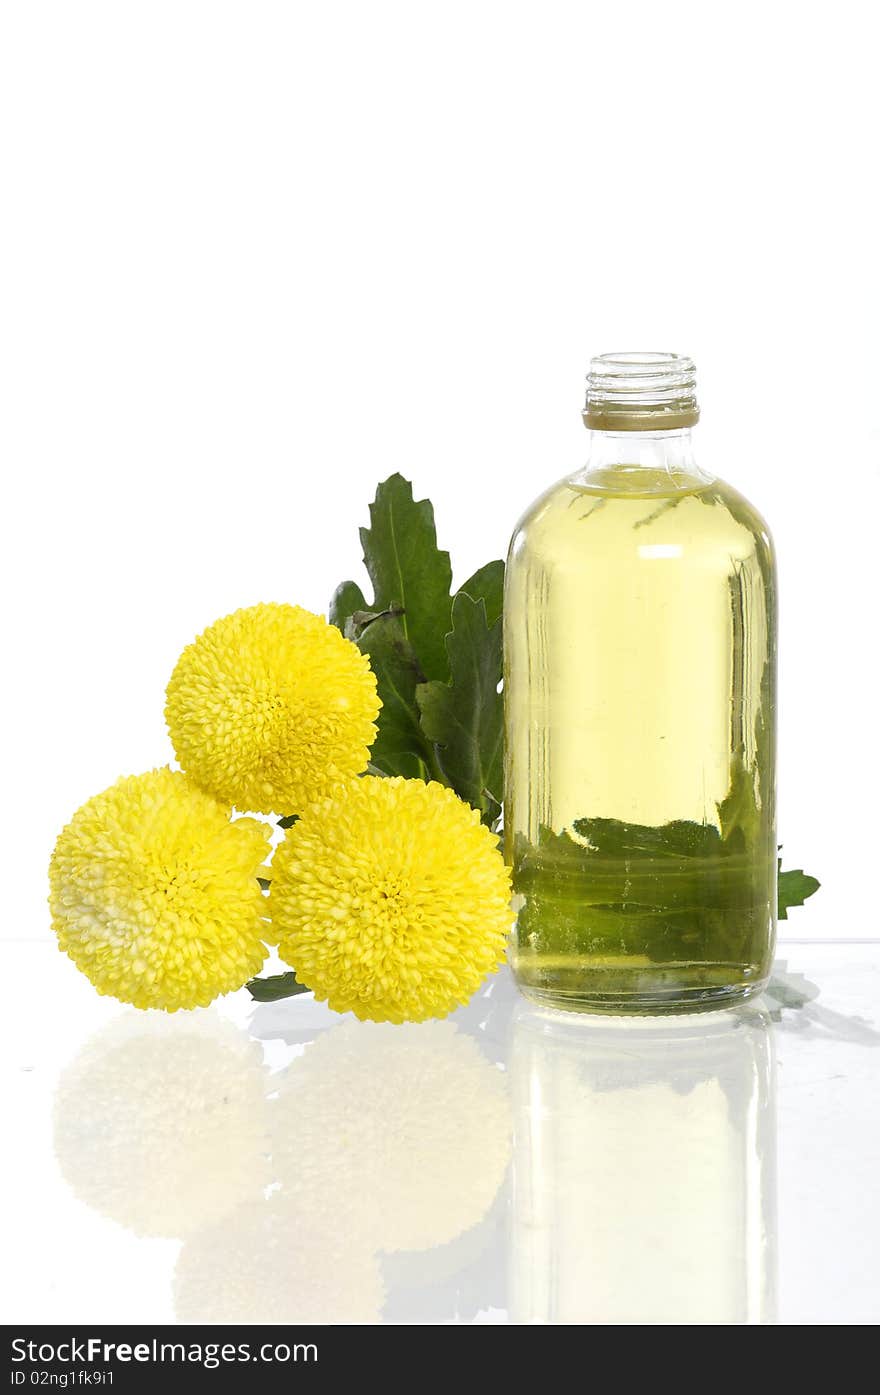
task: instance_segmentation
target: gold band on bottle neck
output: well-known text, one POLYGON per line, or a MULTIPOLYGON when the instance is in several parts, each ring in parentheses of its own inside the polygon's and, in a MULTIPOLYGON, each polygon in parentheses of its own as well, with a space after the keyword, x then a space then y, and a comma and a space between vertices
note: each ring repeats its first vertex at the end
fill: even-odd
POLYGON ((670 408, 649 409, 594 407, 585 409, 582 415, 584 423, 589 430, 615 431, 660 431, 685 429, 694 426, 699 420, 700 410, 696 405, 692 408, 679 410, 670 408))

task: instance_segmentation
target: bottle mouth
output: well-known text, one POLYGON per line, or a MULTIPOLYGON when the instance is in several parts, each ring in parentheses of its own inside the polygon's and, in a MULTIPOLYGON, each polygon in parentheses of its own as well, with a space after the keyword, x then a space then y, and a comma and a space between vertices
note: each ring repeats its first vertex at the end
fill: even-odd
POLYGON ((650 352, 623 352, 599 355, 591 360, 587 381, 587 395, 583 419, 589 430, 652 431, 683 429, 693 425, 700 419, 696 394, 696 372, 694 362, 688 357, 672 353, 650 352))

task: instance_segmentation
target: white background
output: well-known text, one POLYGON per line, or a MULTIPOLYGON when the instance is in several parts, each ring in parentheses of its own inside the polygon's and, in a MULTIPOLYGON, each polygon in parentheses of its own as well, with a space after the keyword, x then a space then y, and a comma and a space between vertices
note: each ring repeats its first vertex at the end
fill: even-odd
POLYGON ((322 611, 337 581, 360 573, 357 534, 377 480, 400 468, 432 500, 459 579, 504 548, 515 519, 532 497, 583 459, 582 378, 592 353, 631 348, 675 349, 697 359, 703 408, 699 459, 750 495, 772 523, 782 576, 780 826, 787 860, 822 877, 823 892, 787 926, 795 935, 848 937, 875 934, 877 565, 880 534, 876 37, 867 3, 464 3, 52 3, 6 0, 0 23, 2 345, 0 426, 6 469, 4 523, 4 846, 9 860, 2 937, 46 938, 45 865, 55 834, 80 802, 118 777, 169 759, 162 714, 164 685, 182 646, 215 617, 255 600, 291 600, 322 611))

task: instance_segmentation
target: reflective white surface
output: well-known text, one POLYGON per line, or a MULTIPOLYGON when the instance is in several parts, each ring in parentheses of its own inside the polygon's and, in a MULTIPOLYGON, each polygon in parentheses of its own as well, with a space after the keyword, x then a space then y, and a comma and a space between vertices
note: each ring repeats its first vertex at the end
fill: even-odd
POLYGON ((6 1138, 2 1162, 8 1215, 2 1315, 6 1321, 275 1321, 597 1323, 867 1323, 880 1318, 880 1211, 876 1183, 880 1133, 880 943, 782 944, 771 995, 737 1012, 644 1021, 587 1018, 539 1010, 518 997, 506 973, 450 1020, 400 1028, 340 1019, 307 996, 256 1007, 243 992, 207 1012, 147 1015, 99 998, 50 944, 2 946, 8 1002, 3 1022, 6 1138))

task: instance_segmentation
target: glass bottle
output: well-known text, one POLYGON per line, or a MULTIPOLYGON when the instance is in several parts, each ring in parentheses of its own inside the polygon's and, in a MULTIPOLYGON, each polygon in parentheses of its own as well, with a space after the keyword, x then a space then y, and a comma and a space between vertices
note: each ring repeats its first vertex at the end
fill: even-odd
POLYGON ((511 953, 513 971, 525 995, 548 1005, 596 1012, 673 1013, 719 1007, 760 992, 770 971, 776 916, 775 753, 776 604, 773 546, 764 520, 740 494, 695 463, 691 430, 699 418, 692 361, 673 354, 627 353, 592 360, 584 419, 591 437, 587 465, 542 494, 516 527, 508 558, 504 611, 506 747, 505 846, 513 871, 517 918, 511 953))

